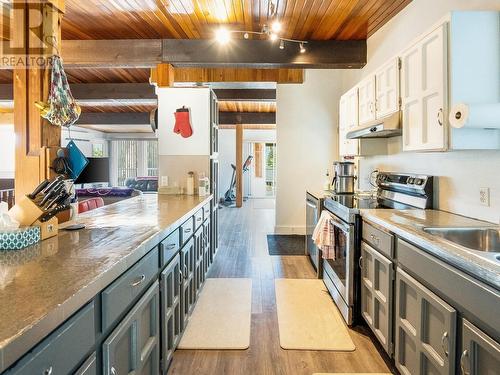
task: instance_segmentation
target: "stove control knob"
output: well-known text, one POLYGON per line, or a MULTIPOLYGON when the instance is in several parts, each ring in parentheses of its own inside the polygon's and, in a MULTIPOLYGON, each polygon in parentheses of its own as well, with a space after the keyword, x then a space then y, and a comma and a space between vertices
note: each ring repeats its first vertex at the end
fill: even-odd
POLYGON ((407 184, 414 184, 415 180, 414 178, 410 177, 409 179, 408 177, 407 184))
POLYGON ((425 181, 422 179, 417 179, 419 178, 415 179, 415 184, 420 186, 424 184, 425 181))

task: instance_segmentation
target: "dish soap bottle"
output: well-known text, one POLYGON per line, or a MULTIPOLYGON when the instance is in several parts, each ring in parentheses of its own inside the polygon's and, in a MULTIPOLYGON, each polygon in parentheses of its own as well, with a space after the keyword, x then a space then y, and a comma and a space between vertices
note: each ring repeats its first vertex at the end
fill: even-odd
POLYGON ((324 191, 330 191, 331 189, 331 181, 329 173, 329 171, 327 170, 324 182, 324 186, 323 187, 324 191))

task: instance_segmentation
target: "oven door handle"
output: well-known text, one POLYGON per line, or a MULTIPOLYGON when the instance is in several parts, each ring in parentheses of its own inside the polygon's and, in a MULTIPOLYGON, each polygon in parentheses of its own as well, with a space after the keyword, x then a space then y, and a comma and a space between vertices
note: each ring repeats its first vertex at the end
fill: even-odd
POLYGON ((308 206, 313 209, 316 210, 317 210, 317 205, 311 202, 312 201, 308 201, 306 202, 307 206, 308 206))
POLYGON ((350 226, 334 216, 334 215, 330 213, 330 221, 337 227, 341 229, 344 233, 349 234, 350 230, 350 226))

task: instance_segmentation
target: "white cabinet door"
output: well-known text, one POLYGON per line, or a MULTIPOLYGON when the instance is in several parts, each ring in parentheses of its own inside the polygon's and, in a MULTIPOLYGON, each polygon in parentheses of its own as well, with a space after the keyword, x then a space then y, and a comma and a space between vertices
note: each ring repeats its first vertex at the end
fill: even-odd
POLYGON ((371 121, 375 120, 376 116, 375 107, 375 76, 373 75, 368 77, 358 84, 359 96, 359 124, 362 125, 371 121))
POLYGON ((446 116, 447 110, 447 48, 446 25, 442 25, 407 50, 402 54, 401 89, 403 120, 403 150, 408 151, 418 151, 445 150, 447 146, 446 116))
POLYGON ((339 108, 339 156, 354 156, 358 155, 359 149, 359 140, 349 140, 346 136, 349 131, 358 126, 358 93, 357 88, 353 88, 341 97, 339 108))
POLYGON ((375 73, 376 87, 376 118, 382 118, 398 111, 400 106, 399 102, 400 96, 400 85, 399 58, 394 58, 387 63, 375 73))

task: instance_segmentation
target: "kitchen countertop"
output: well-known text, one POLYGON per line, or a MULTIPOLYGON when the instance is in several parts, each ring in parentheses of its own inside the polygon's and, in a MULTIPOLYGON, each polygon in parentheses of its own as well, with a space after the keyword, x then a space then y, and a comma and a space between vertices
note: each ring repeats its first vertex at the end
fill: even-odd
POLYGON ((318 199, 323 199, 330 196, 334 194, 335 193, 331 191, 327 191, 320 189, 308 189, 305 191, 318 199))
POLYGON ((382 209, 366 209, 360 211, 363 218, 384 228, 404 239, 405 239, 447 263, 463 271, 493 287, 500 291, 500 261, 496 260, 492 254, 483 252, 479 256, 477 251, 471 250, 422 231, 426 227, 480 227, 487 226, 499 228, 494 224, 436 210, 404 210, 382 209))
POLYGON ((6 369, 30 349, 71 316, 154 247, 175 228, 179 226, 199 209, 211 200, 211 196, 207 197, 171 195, 144 194, 140 196, 109 205, 80 215, 76 222, 85 224, 87 228, 77 231, 60 231, 59 235, 19 251, 0 251, 0 372, 6 369))

